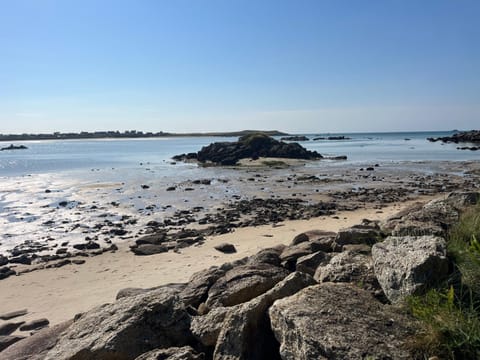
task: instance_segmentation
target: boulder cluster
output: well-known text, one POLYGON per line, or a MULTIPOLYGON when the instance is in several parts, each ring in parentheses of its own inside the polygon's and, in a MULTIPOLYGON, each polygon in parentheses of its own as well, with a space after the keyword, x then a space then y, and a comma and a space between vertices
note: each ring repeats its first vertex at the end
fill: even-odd
POLYGON ((283 158, 288 158, 310 160, 321 159, 322 155, 315 151, 309 151, 297 143, 287 143, 280 141, 261 133, 241 136, 237 142, 216 142, 204 147, 196 153, 182 154, 172 158, 177 161, 196 160, 202 163, 211 163, 217 165, 235 165, 240 160, 246 158, 258 159, 260 157, 283 158))
POLYGON ((225 359, 412 359, 406 343, 417 332, 416 324, 399 306, 407 296, 424 291, 448 275, 449 265, 446 253, 445 233, 458 219, 461 208, 480 201, 480 193, 453 193, 446 198, 415 206, 381 223, 365 220, 361 224, 335 232, 313 230, 297 235, 289 245, 265 249, 252 256, 201 271, 193 275, 188 283, 165 285, 150 289, 122 289, 114 303, 102 305, 77 316, 71 321, 42 330, 0 352, 0 359, 133 359, 142 360, 165 359, 225 359))

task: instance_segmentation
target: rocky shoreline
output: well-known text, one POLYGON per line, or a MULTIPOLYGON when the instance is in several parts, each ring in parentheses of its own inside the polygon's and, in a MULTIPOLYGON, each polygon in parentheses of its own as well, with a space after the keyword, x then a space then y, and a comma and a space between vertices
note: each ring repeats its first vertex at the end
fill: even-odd
POLYGON ((232 177, 197 179, 160 189, 153 184, 140 186, 132 199, 143 197, 145 204, 152 203, 133 212, 128 205, 112 199, 112 191, 105 192, 105 203, 101 202, 97 194, 100 188, 78 193, 78 198, 63 198, 58 190, 48 188, 44 192, 45 201, 39 204, 39 215, 18 214, 19 219, 35 218, 36 228, 41 237, 26 240, 0 255, 0 279, 44 268, 81 265, 86 258, 117 250, 121 242, 132 242, 132 252, 140 256, 168 251, 179 252, 185 247, 201 245, 208 236, 229 233, 238 228, 280 223, 286 220, 308 219, 323 216, 335 216, 336 211, 353 210, 366 207, 381 209, 388 204, 408 200, 422 195, 439 194, 461 189, 473 191, 478 188, 476 168, 468 164, 448 164, 451 174, 442 173, 426 175, 415 173, 396 172, 383 166, 375 166, 353 169, 322 175, 303 167, 293 167, 288 170, 272 168, 225 170, 232 177), (164 198, 168 194, 190 200, 182 206, 178 202, 160 207, 153 203, 158 196, 164 198), (229 193, 224 202, 209 198, 214 194, 229 193), (465 170, 470 167, 472 172, 467 175, 457 175, 457 171, 465 170), (91 192, 95 196, 93 201, 88 201, 91 192))
MULTIPOLYGON (((1 359, 201 359, 262 359, 377 358, 408 359, 416 357, 407 346, 409 338, 419 330, 417 324, 400 306, 407 295, 423 292, 438 281, 450 275, 444 237, 449 228, 457 222, 462 209, 480 201, 480 193, 476 192, 452 193, 445 198, 415 205, 381 223, 365 220, 360 224, 334 232, 311 230, 296 236, 288 246, 278 246, 260 251, 255 255, 198 272, 187 283, 167 285, 150 289, 126 289, 119 291, 116 302, 98 307, 77 316, 72 320, 40 331, 25 339, 15 338, 18 342, 7 347, 0 355, 1 359)), ((13 343, 14 336, 2 335, 3 342, 13 343)))
POLYGON ((451 136, 435 138, 426 138, 431 142, 435 142, 440 141, 444 143, 453 143, 457 144, 462 143, 468 143, 475 144, 475 146, 467 146, 457 147, 457 149, 462 150, 469 150, 473 151, 480 150, 479 143, 480 145, 480 130, 474 130, 470 131, 460 132, 454 134, 451 136))

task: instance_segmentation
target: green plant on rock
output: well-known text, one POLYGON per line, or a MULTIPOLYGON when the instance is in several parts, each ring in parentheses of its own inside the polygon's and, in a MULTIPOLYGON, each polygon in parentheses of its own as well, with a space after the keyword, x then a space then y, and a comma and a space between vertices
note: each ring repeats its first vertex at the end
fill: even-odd
POLYGON ((480 236, 480 206, 475 206, 464 213, 461 217, 458 224, 450 230, 447 243, 448 253, 452 266, 450 278, 439 289, 432 289, 423 295, 410 297, 408 301, 409 308, 413 316, 419 320, 422 329, 412 341, 412 347, 423 356, 438 356, 443 359, 480 359, 480 244, 478 240, 480 236))

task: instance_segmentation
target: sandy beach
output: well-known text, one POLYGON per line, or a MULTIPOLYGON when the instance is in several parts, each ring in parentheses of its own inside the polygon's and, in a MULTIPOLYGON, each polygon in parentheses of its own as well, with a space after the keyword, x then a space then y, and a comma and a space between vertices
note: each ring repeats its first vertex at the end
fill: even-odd
MULTIPOLYGON (((288 221, 275 225, 241 228, 231 233, 208 238, 204 245, 182 249, 180 253, 171 252, 147 256, 134 256, 125 244, 116 252, 90 258, 82 265, 70 265, 59 268, 46 269, 11 277, 0 282, 0 301, 2 313, 26 308, 30 312, 21 319, 30 320, 47 317, 53 325, 69 319, 76 314, 87 310, 94 306, 113 301, 118 291, 123 288, 132 287, 147 288, 169 283, 186 282, 193 273, 206 268, 255 254, 259 250, 281 244, 288 244, 298 234, 308 230, 317 229, 334 231, 360 223, 363 219, 384 220, 413 202, 391 204, 380 211, 373 209, 359 209, 354 211, 340 212, 333 216, 302 220, 288 221), (236 254, 224 254, 214 249, 214 246, 226 242, 234 244, 237 250, 236 254)), ((423 197, 419 200, 425 201, 432 197, 423 197)))

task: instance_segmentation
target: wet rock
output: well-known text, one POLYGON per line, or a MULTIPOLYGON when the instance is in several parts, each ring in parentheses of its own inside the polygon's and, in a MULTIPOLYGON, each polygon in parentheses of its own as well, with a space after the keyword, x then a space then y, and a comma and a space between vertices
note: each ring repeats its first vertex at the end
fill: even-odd
POLYGON ((167 234, 166 232, 160 232, 153 234, 144 236, 140 238, 135 241, 137 245, 148 244, 157 245, 161 244, 166 240, 167 234))
POLYGON ((5 256, 1 255, 0 256, 0 266, 4 266, 4 265, 8 264, 8 260, 5 256))
POLYGON ((167 191, 175 191, 176 189, 176 187, 174 186, 169 186, 171 187, 167 187, 166 190, 167 191))
POLYGON ((84 250, 93 250, 101 248, 99 247, 101 246, 97 243, 93 241, 87 241, 89 242, 78 244, 74 244, 73 247, 74 248, 81 251, 84 250))
POLYGON ((296 272, 288 276, 264 294, 236 307, 235 311, 230 311, 223 322, 222 329, 218 337, 213 358, 214 360, 227 359, 249 360, 252 359, 271 359, 276 357, 278 347, 270 327, 267 312, 268 308, 277 300, 290 296, 308 286, 316 284, 312 277, 306 274, 296 272))
POLYGON ((5 320, 9 320, 18 317, 26 315, 28 312, 28 310, 26 309, 23 309, 19 310, 6 313, 0 314, 0 319, 5 320))
POLYGON ((142 245, 131 247, 131 251, 136 255, 141 255, 146 256, 166 252, 168 251, 168 247, 164 245, 163 245, 142 244, 142 245))
POLYGON ((208 292, 208 298, 205 305, 210 309, 217 306, 231 306, 248 301, 272 288, 277 283, 287 276, 288 272, 284 269, 267 264, 260 264, 256 265, 246 265, 238 266, 226 272, 224 276, 218 279, 208 292))
POLYGON ((185 346, 180 348, 176 347, 165 349, 157 349, 141 355, 134 360, 203 360, 205 357, 203 353, 197 353, 194 349, 189 346, 185 346))
POLYGON ((4 352, 2 351, 7 348, 17 342, 25 338, 26 337, 13 335, 8 335, 6 336, 0 336, 0 352, 4 352))
POLYGON ((38 330, 48 326, 50 322, 49 321, 48 319, 42 318, 43 319, 38 319, 30 321, 20 326, 19 330, 21 331, 25 331, 38 330))
POLYGON ((350 284, 344 284, 325 283, 305 288, 292 296, 276 301, 269 309, 270 322, 276 338, 280 344, 280 358, 287 360, 310 359, 410 359, 410 354, 405 350, 403 342, 412 332, 407 318, 398 314, 390 307, 377 302, 369 293, 350 284))
POLYGON ((197 153, 196 159, 202 163, 209 162, 220 165, 235 165, 240 159, 245 158, 274 157, 306 159, 320 159, 322 156, 316 152, 307 150, 297 143, 286 143, 282 142, 263 134, 262 133, 241 136, 237 142, 217 142, 204 147, 197 153))
POLYGON ((214 247, 214 248, 219 251, 227 254, 236 253, 236 249, 234 245, 232 244, 227 243, 223 243, 221 244, 214 247))
POLYGON ((32 261, 32 259, 28 256, 24 254, 22 255, 10 258, 9 262, 12 264, 19 264, 30 265, 32 261))
POLYGON ((16 275, 16 271, 8 267, 5 266, 0 268, 0 280, 7 278, 10 276, 16 275))
POLYGON ((25 323, 22 321, 23 322, 13 323, 5 323, 1 325, 0 326, 0 336, 10 335, 11 334, 21 326, 21 325, 25 323))
POLYGON ((181 299, 177 296, 175 291, 161 288, 157 291, 152 291, 140 295, 123 298, 112 304, 106 304, 95 308, 81 315, 61 336, 55 346, 48 353, 45 360, 56 360, 80 358, 89 359, 133 359, 142 354, 156 348, 167 348, 187 345, 192 339, 189 330, 190 318, 181 299))
POLYGON ((402 301, 406 296, 420 292, 424 290, 429 286, 445 278, 448 273, 448 261, 446 257, 446 243, 443 238, 429 235, 425 236, 388 237, 384 242, 376 244, 372 247, 372 253, 375 274, 386 296, 393 304, 402 301))
POLYGON ((64 331, 71 325, 72 320, 56 325, 50 328, 45 328, 28 337, 21 340, 12 345, 2 352, 0 356, 2 360, 42 360, 46 357, 46 352, 54 346, 60 334, 64 331))

